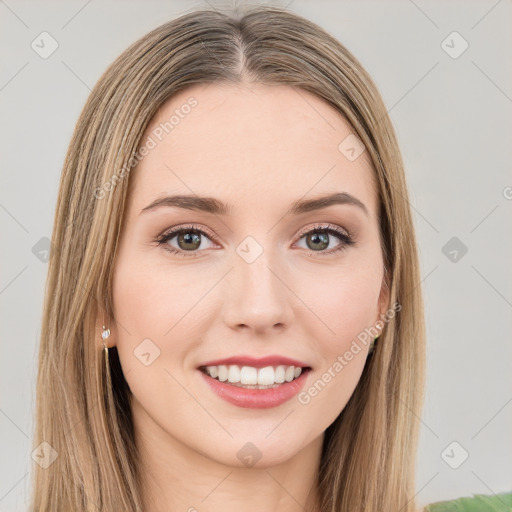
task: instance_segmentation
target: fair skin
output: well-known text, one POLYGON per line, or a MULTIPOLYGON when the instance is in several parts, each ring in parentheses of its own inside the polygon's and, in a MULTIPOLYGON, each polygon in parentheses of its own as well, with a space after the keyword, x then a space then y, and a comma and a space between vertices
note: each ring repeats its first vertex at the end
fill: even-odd
POLYGON ((368 353, 367 345, 307 405, 298 402, 296 397, 276 407, 265 409, 241 408, 225 401, 212 392, 197 368, 204 361, 244 354, 259 357, 274 353, 305 361, 312 368, 304 389, 311 387, 363 330, 375 324, 388 307, 377 215, 378 207, 367 151, 351 162, 337 148, 353 130, 333 108, 311 94, 284 86, 210 84, 191 87, 168 100, 153 118, 141 143, 192 96, 199 102, 133 169, 113 283, 114 310, 109 347, 116 344, 123 372, 133 394, 132 405, 136 442, 142 455, 141 468, 149 483, 144 496, 147 512, 175 510, 244 511, 319 511, 317 480, 324 432, 342 411, 357 385, 368 353), (178 194, 213 197, 232 207, 232 213, 224 215, 164 206, 140 212, 158 198, 178 194), (362 202, 368 211, 350 204, 335 204, 317 211, 285 214, 292 203, 337 192, 346 192, 362 202), (154 240, 171 228, 192 225, 208 232, 191 251, 178 235, 159 246, 154 240), (319 248, 317 224, 347 231, 356 242, 334 252, 346 242, 328 233, 326 248, 319 248), (250 264, 236 251, 247 236, 257 241, 263 252, 250 264), (236 454, 250 441, 262 456, 249 468, 236 454), (144 339, 151 339, 144 351, 160 355, 148 366, 133 354, 144 339), (173 255, 166 247, 181 252, 173 255))

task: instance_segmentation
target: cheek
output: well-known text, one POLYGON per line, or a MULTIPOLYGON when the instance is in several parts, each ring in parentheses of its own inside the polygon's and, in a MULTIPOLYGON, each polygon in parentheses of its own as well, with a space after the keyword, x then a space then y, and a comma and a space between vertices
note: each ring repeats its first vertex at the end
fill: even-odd
POLYGON ((186 380, 189 376, 183 373, 183 365, 192 344, 187 341, 194 339, 190 330, 190 318, 185 315, 201 296, 186 287, 179 272, 165 272, 156 265, 124 257, 117 262, 113 283, 114 308, 117 326, 117 349, 125 378, 134 396, 144 409, 153 413, 153 420, 158 423, 158 411, 172 399, 173 406, 183 410, 189 407, 190 397, 183 387, 187 388, 186 380))
POLYGON ((134 335, 147 337, 152 336, 161 340, 169 339, 173 328, 187 312, 200 298, 198 287, 189 281, 190 276, 185 275, 177 269, 171 271, 160 264, 152 264, 151 260, 147 261, 125 258, 117 266, 114 278, 114 303, 116 318, 121 324, 125 324, 128 331, 134 335))
MULTIPOLYGON (((345 349, 364 329, 373 325, 378 315, 378 302, 382 281, 382 275, 374 270, 369 271, 370 266, 342 266, 334 272, 331 268, 325 279, 307 280, 300 296, 304 297, 304 301, 315 314, 317 321, 311 323, 317 329, 316 334, 312 332, 312 339, 323 339, 323 351, 332 356, 332 352, 338 352, 345 349)), ((378 264, 374 264, 373 269, 378 268, 378 264)))
MULTIPOLYGON (((143 373, 146 384, 150 381, 153 389, 168 389, 169 381, 173 387, 176 383, 164 370, 172 374, 181 373, 191 368, 191 360, 207 328, 205 324, 210 318, 211 301, 203 296, 216 280, 209 272, 185 270, 179 265, 172 266, 169 262, 120 252, 121 256, 116 264, 113 283, 114 310, 116 320, 118 324, 116 341, 120 359, 127 381, 139 379, 143 373), (154 361, 146 367, 139 356, 150 353, 149 359, 154 361), (163 384, 155 375, 159 372, 165 376, 163 384)), ((138 381, 133 385, 140 386, 138 381)))
POLYGON ((366 361, 371 338, 365 333, 365 329, 373 325, 377 312, 377 302, 381 284, 376 275, 354 272, 334 275, 327 286, 316 286, 310 289, 310 301, 305 300, 320 318, 321 322, 315 320, 303 325, 309 332, 310 339, 315 340, 315 351, 321 355, 321 363, 316 369, 308 386, 298 396, 299 404, 307 410, 309 417, 318 419, 324 429, 332 423, 344 408, 352 395, 361 377, 366 361))

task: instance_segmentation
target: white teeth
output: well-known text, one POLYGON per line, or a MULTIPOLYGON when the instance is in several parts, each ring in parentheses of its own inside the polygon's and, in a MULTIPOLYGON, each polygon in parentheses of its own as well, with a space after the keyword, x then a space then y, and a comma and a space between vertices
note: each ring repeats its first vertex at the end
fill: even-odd
POLYGON ((222 382, 228 381, 230 383, 251 386, 270 386, 286 382, 290 382, 301 375, 302 371, 302 367, 280 365, 276 367, 269 366, 262 368, 258 368, 247 366, 241 367, 237 365, 221 365, 217 366, 206 366, 206 373, 212 377, 222 382))
MULTIPOLYGON (((274 374, 274 370, 272 366, 267 366, 269 367, 265 367, 258 370, 258 385, 271 385, 275 383, 274 374)), ((244 382, 241 383, 245 384, 244 382)))
POLYGON ((278 383, 283 383, 285 380, 285 366, 281 365, 277 367, 275 371, 275 382, 278 383))
POLYGON ((260 383, 257 369, 253 367, 243 366, 240 372, 240 381, 242 384, 253 385, 260 383))
MULTIPOLYGON (((228 379, 228 367, 224 365, 219 365, 218 368, 218 380, 222 382, 227 381, 228 379)), ((206 368, 208 369, 213 368, 210 366, 206 368)))
POLYGON ((233 383, 241 382, 240 381, 240 370, 239 366, 235 365, 230 365, 228 368, 228 382, 233 383))

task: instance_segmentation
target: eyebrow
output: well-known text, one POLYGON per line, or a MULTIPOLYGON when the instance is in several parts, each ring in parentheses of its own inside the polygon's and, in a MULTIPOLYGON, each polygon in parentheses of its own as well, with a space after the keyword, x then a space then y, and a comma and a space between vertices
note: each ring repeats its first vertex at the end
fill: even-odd
MULTIPOLYGON (((203 212, 218 215, 230 215, 233 209, 231 205, 225 204, 217 199, 210 197, 205 197, 194 195, 175 195, 158 198, 141 210, 140 214, 149 212, 161 207, 172 207, 203 212)), ((360 209, 369 217, 369 212, 365 205, 357 198, 345 192, 341 192, 322 196, 312 199, 295 201, 289 208, 285 215, 298 215, 326 208, 335 205, 351 205, 360 209)))

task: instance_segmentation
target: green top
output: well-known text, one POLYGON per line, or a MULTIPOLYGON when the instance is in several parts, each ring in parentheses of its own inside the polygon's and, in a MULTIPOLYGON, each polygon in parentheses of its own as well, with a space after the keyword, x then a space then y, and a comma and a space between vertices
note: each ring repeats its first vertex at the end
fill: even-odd
POLYGON ((423 510, 426 512, 512 512, 512 492, 508 493, 496 494, 491 496, 478 494, 471 497, 465 497, 454 500, 437 502, 429 505, 423 510))

